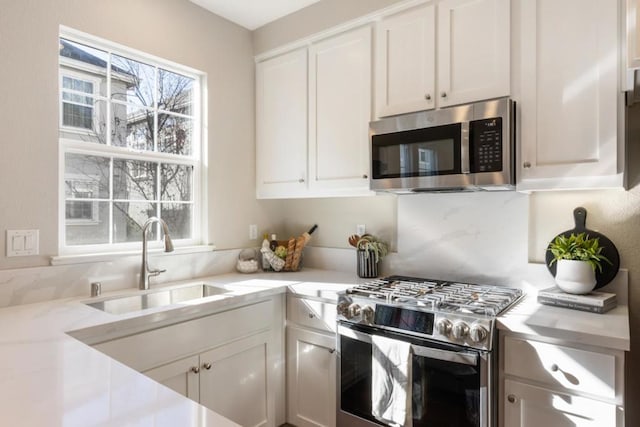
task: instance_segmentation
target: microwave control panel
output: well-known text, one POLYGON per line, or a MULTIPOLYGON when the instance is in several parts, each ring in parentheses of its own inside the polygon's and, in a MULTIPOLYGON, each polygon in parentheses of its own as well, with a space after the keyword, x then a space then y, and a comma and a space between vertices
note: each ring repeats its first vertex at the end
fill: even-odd
POLYGON ((503 167, 502 160, 503 156, 502 135, 502 117, 471 121, 469 127, 470 157, 470 168, 472 173, 485 172, 495 172, 502 171, 503 167))

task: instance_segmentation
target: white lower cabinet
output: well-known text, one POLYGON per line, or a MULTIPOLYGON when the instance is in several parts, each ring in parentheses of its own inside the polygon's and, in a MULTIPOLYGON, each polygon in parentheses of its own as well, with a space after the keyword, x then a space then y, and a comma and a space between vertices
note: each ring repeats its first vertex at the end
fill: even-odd
POLYGON ((624 352, 622 351, 562 342, 543 337, 534 337, 515 334, 501 335, 500 352, 501 399, 500 404, 502 415, 500 425, 504 427, 536 427, 541 426, 566 427, 624 427, 624 352))
POLYGON ((598 401, 516 381, 506 380, 505 385, 506 402, 504 412, 505 420, 504 427, 539 427, 543 426, 564 427, 597 427, 616 426, 616 404, 598 401))
POLYGON ((274 427, 285 422, 284 336, 284 301, 281 295, 271 299, 232 309, 208 316, 97 344, 95 348, 227 418, 243 426, 259 427, 274 427))
POLYGON ((322 333, 289 326, 287 330, 288 378, 288 422, 298 427, 332 427, 336 425, 336 360, 335 335, 327 333, 322 333))
POLYGON ((287 300, 287 332, 286 336, 287 346, 287 422, 298 427, 334 427, 336 423, 336 389, 337 361, 335 323, 336 303, 289 296, 287 300))

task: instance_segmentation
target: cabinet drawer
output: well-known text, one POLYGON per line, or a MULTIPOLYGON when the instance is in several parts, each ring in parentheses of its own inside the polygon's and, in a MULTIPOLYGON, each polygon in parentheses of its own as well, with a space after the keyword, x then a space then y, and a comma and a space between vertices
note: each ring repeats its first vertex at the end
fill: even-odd
POLYGON ((200 351, 204 349, 218 346, 242 337, 256 333, 272 327, 274 306, 273 301, 265 301, 201 318, 98 344, 93 347, 98 350, 136 370, 143 371, 200 351))
POLYGON ((325 331, 336 332, 336 304, 289 296, 287 299, 287 320, 296 324, 307 327, 325 331))
POLYGON ((578 349, 507 336, 504 341, 505 374, 525 378, 552 386, 599 396, 609 399, 616 399, 616 359, 614 355, 578 349))

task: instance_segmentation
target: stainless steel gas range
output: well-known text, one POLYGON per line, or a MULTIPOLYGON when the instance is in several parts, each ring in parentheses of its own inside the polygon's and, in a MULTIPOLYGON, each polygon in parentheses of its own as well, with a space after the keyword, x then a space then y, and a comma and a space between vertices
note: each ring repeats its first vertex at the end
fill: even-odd
POLYGON ((496 425, 496 364, 497 360, 495 323, 496 317, 521 299, 523 292, 519 289, 399 276, 392 276, 382 279, 376 279, 341 293, 338 299, 338 347, 339 353, 337 426, 364 427, 384 425, 426 427, 492 427, 496 425))

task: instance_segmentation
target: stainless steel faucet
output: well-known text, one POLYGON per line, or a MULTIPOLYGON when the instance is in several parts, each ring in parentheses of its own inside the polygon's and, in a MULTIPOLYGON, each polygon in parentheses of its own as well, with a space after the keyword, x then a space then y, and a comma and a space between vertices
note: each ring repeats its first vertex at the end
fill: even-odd
POLYGON ((165 252, 171 252, 174 250, 172 242, 168 231, 168 227, 165 221, 156 217, 150 217, 144 224, 142 228, 142 262, 140 279, 139 284, 139 289, 144 290, 149 289, 149 277, 159 275, 167 270, 149 270, 147 258, 147 232, 150 226, 158 221, 163 226, 165 252))

